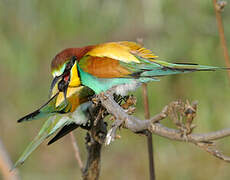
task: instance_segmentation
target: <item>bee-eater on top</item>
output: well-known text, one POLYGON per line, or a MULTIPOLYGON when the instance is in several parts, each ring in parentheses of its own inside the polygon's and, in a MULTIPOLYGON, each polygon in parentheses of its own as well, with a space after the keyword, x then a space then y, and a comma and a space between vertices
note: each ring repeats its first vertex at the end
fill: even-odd
POLYGON ((119 42, 111 42, 88 46, 80 48, 69 48, 62 51, 55 56, 51 64, 51 68, 54 79, 51 88, 61 79, 64 81, 65 87, 59 85, 59 90, 65 92, 66 87, 76 87, 82 85, 87 86, 93 90, 97 94, 105 91, 113 87, 116 87, 115 91, 117 94, 124 95, 129 91, 134 90, 143 83, 154 81, 158 81, 161 76, 199 71, 212 71, 218 69, 222 69, 224 68, 187 63, 171 63, 159 60, 157 56, 153 52, 134 42, 123 41, 119 42))

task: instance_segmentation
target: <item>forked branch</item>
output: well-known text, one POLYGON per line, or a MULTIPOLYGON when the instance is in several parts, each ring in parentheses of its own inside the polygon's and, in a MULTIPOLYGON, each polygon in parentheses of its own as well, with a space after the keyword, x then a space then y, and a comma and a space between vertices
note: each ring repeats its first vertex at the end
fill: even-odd
POLYGON ((192 133, 193 128, 196 127, 192 123, 193 119, 196 114, 196 108, 197 103, 195 102, 191 104, 178 101, 172 102, 164 107, 161 112, 149 119, 141 120, 131 115, 128 115, 123 108, 116 103, 113 98, 113 88, 105 93, 97 95, 102 104, 107 110, 111 114, 115 117, 115 121, 112 125, 112 127, 108 132, 106 142, 108 145, 111 141, 115 140, 117 128, 121 126, 130 130, 136 133, 145 133, 147 130, 154 134, 167 138, 167 139, 192 143, 220 159, 230 162, 230 158, 220 153, 216 148, 212 141, 220 139, 230 135, 230 128, 219 130, 214 132, 197 134, 199 133, 192 133), (176 129, 166 127, 159 122, 168 117, 173 120, 177 127, 176 129))

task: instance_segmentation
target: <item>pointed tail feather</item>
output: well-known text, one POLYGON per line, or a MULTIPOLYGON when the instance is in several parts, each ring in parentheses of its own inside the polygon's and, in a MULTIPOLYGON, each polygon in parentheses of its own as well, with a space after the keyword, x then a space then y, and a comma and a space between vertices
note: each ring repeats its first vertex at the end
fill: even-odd
POLYGON ((42 117, 42 112, 41 114, 40 109, 37 110, 23 117, 16 121, 19 123, 25 121, 29 121, 37 118, 42 117))
POLYGON ((69 118, 64 117, 60 115, 56 115, 51 117, 44 123, 44 124, 38 134, 27 147, 17 161, 14 166, 13 169, 17 167, 19 165, 24 163, 24 162, 33 151, 47 138, 51 136, 52 134, 56 133, 59 129, 63 127, 67 124, 69 124, 69 120, 70 121, 72 120, 69 118))
POLYGON ((51 145, 52 144, 61 138, 75 129, 79 127, 80 126, 74 123, 71 124, 66 125, 51 139, 48 143, 48 145, 51 145))
POLYGON ((16 168, 19 165, 23 164, 24 162, 33 151, 46 139, 47 134, 44 134, 44 135, 40 137, 36 137, 27 147, 16 163, 14 165, 12 169, 16 168))
POLYGON ((164 61, 156 60, 155 62, 160 65, 161 65, 166 68, 177 70, 183 70, 181 71, 185 70, 184 71, 188 70, 199 71, 214 71, 219 69, 223 69, 227 70, 230 69, 230 68, 220 67, 204 65, 201 65, 193 63, 169 63, 164 61))
POLYGON ((156 60, 153 62, 161 66, 159 67, 155 67, 152 69, 148 69, 147 71, 143 71, 141 74, 142 77, 154 77, 170 75, 175 74, 186 73, 198 71, 207 71, 224 70, 230 70, 230 68, 217 67, 213 66, 208 66, 195 64, 189 63, 170 63, 163 61, 156 60))
POLYGON ((33 151, 49 136, 49 128, 52 124, 52 119, 48 119, 45 123, 41 129, 39 133, 32 141, 27 147, 24 151, 23 153, 16 162, 13 167, 13 169, 17 167, 19 165, 23 164, 24 162, 33 151))

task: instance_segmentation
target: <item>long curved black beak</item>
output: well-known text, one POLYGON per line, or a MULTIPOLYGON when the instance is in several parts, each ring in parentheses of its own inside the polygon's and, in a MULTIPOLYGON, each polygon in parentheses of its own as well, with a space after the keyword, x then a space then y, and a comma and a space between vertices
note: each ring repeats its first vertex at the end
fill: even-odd
POLYGON ((56 84, 59 80, 60 78, 61 80, 62 76, 56 76, 53 80, 50 87, 49 94, 49 99, 52 95, 52 92, 54 87, 55 87, 56 84))
POLYGON ((64 71, 61 76, 56 76, 53 80, 50 87, 49 93, 49 97, 51 97, 53 89, 58 82, 58 88, 59 92, 63 92, 64 94, 65 102, 67 102, 67 97, 66 99, 68 86, 70 79, 70 74, 71 68, 72 68, 74 64, 77 59, 76 56, 73 56, 66 66, 64 71), (67 80, 66 78, 67 76, 67 80))
POLYGON ((53 88, 54 88, 57 83, 58 83, 58 90, 59 92, 63 92, 65 101, 66 104, 67 102, 67 91, 69 82, 69 78, 66 82, 66 80, 64 80, 63 75, 59 76, 56 76, 53 80, 50 87, 49 93, 49 97, 53 96, 52 95, 53 88))

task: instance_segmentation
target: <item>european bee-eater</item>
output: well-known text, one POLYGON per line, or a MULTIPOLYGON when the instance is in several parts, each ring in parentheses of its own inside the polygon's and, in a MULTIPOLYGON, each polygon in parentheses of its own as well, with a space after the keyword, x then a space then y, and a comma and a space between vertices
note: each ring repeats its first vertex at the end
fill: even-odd
POLYGON ((33 140, 27 147, 14 166, 15 167, 23 163, 26 159, 44 140, 60 130, 55 137, 50 140, 48 144, 50 144, 54 142, 68 133, 73 130, 80 126, 85 126, 89 119, 89 109, 92 104, 88 98, 94 94, 92 90, 85 86, 78 87, 68 87, 66 91, 66 98, 63 93, 57 92, 57 87, 53 92, 52 98, 44 105, 40 108, 32 113, 18 120, 18 122, 27 121, 43 117, 51 116, 44 124, 38 134, 33 140))
POLYGON ((55 56, 51 65, 52 72, 55 77, 53 83, 53 87, 59 78, 64 79, 66 87, 76 87, 82 85, 87 86, 93 90, 97 94, 106 91, 112 87, 116 87, 116 94, 125 95, 127 91, 136 89, 141 83, 145 83, 151 81, 159 81, 158 77, 167 75, 185 73, 197 71, 207 71, 221 69, 217 67, 186 63, 169 63, 164 61, 158 60, 158 56, 157 56, 149 50, 134 42, 123 41, 121 42, 112 42, 95 45, 92 45, 80 48, 69 48, 64 50, 55 56))

